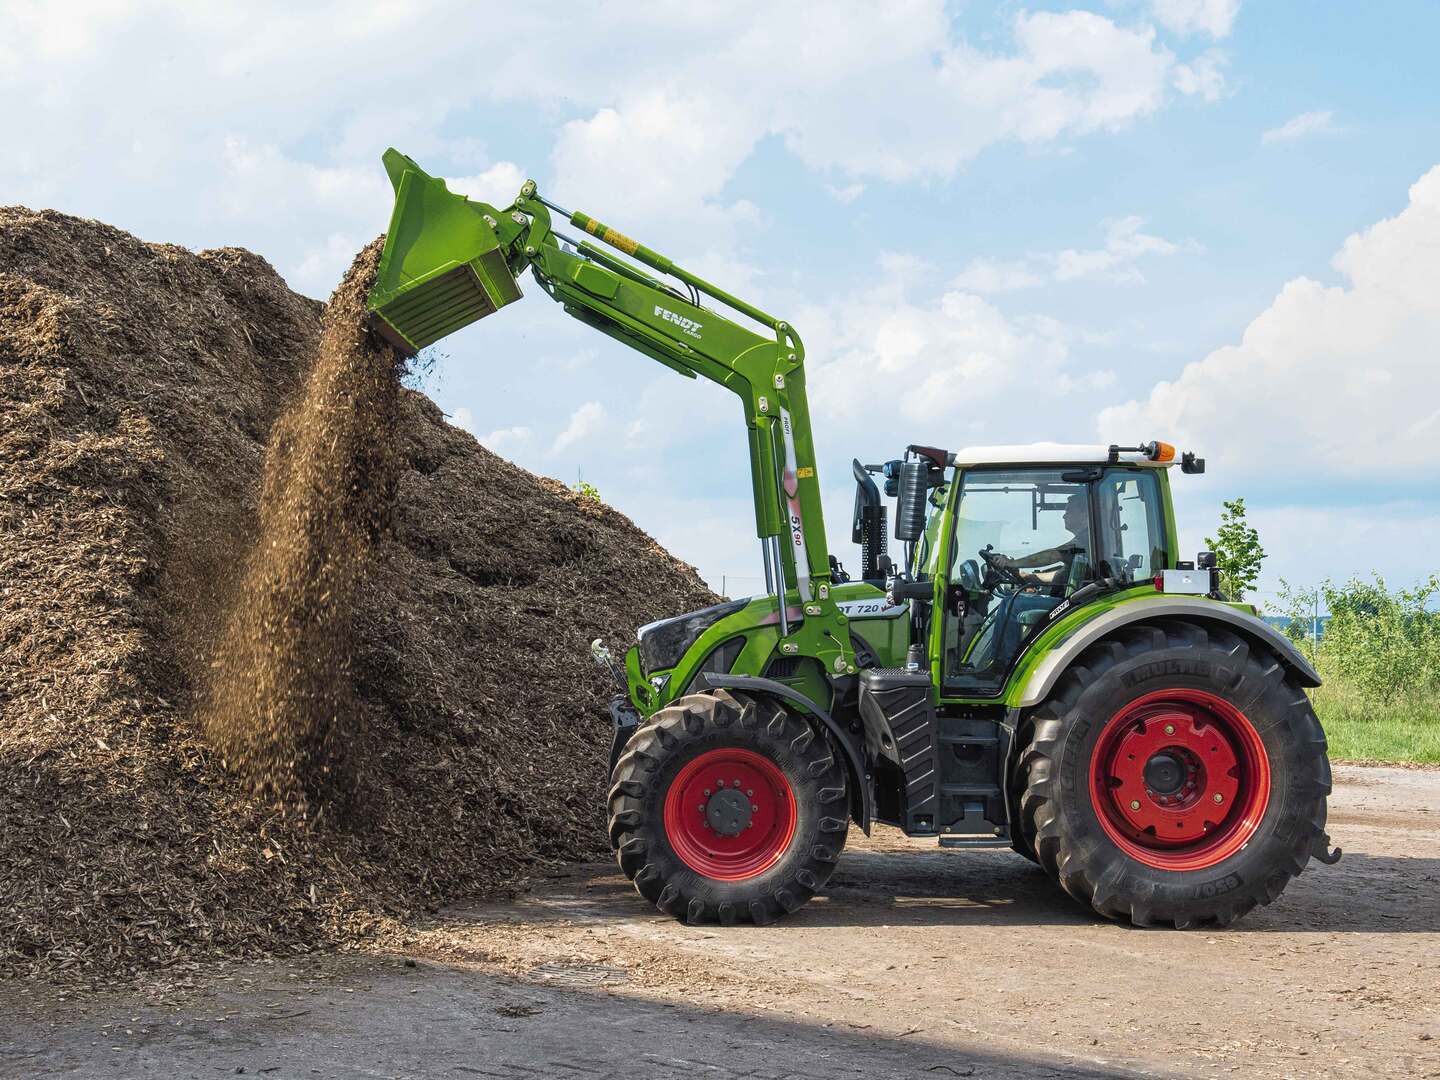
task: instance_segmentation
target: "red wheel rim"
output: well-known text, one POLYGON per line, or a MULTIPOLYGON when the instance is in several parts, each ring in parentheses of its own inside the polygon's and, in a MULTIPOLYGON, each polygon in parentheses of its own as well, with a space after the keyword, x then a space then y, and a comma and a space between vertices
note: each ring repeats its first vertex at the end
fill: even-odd
POLYGON ((1149 866, 1172 871, 1202 870, 1215 866, 1242 849, 1256 833, 1268 804, 1271 786, 1269 762, 1262 739, 1244 713, 1216 695, 1201 690, 1171 689, 1148 694, 1128 704, 1106 724, 1096 745, 1091 764, 1091 792, 1099 820, 1109 838, 1129 856, 1149 866))
POLYGON ((772 761, 758 753, 736 747, 707 751, 688 763, 671 783, 666 796, 664 815, 666 834, 672 849, 689 868, 710 879, 733 881, 756 877, 775 864, 791 843, 796 827, 796 802, 788 780, 772 761))

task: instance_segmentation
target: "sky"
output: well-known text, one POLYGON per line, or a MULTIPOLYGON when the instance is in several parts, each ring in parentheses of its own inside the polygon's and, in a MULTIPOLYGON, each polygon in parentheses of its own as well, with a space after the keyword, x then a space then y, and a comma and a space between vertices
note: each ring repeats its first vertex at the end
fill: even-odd
MULTIPOLYGON (((1317 0, 1098 0, 1089 4, 1012 2, 513 4, 430 2, 217 4, 0 0, 0 94, 8 107, 0 202, 55 208, 192 248, 240 245, 266 256, 297 290, 324 298, 361 245, 386 228, 392 196, 379 156, 393 144, 462 193, 506 205, 528 176, 553 202, 590 213, 796 326, 804 341, 831 551, 849 564, 850 460, 897 457, 906 444, 1171 441, 1208 459, 1204 477, 1172 476, 1185 555, 1200 549, 1224 499, 1243 497, 1268 553, 1260 592, 1377 572, 1401 585, 1440 570, 1440 64, 1440 4, 1317 0)), ((732 596, 761 587, 739 400, 715 386, 683 379, 568 318, 525 277, 526 299, 446 340, 424 388, 460 427, 523 467, 573 483, 581 479, 732 596)))

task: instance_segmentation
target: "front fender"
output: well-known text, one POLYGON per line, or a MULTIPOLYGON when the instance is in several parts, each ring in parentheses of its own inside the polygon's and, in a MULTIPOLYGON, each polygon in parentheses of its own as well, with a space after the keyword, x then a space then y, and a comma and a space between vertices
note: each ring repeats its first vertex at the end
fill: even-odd
POLYGON ((776 698, 795 706, 818 719, 839 745, 844 756, 852 794, 852 814, 857 825, 868 835, 873 817, 873 788, 861 748, 851 734, 825 710, 799 690, 776 680, 746 675, 703 673, 698 677, 708 688, 736 690, 755 695, 776 698))
POLYGON ((1320 676, 1294 643, 1265 621, 1232 606, 1200 597, 1166 596, 1157 595, 1126 602, 1110 608, 1080 625, 1051 649, 1022 682, 1007 695, 1007 704, 1020 707, 1036 706, 1047 697, 1060 677, 1086 648, 1125 625, 1162 618, 1175 618, 1217 625, 1240 634, 1270 650, 1295 676, 1303 687, 1321 686, 1320 676))

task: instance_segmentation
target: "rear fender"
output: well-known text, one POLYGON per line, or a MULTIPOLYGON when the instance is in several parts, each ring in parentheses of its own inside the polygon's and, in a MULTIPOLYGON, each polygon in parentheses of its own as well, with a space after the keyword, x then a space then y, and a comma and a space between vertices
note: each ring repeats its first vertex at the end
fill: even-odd
POLYGON ((746 675, 703 673, 697 679, 711 689, 735 690, 757 697, 770 697, 793 712, 798 708, 818 720, 839 746, 844 756, 850 790, 851 816, 868 836, 873 816, 873 795, 869 772, 865 764, 863 750, 853 734, 816 703, 797 689, 775 680, 746 675))
POLYGON ((1128 625, 1161 619, 1177 619, 1225 629, 1274 654, 1303 687, 1317 687, 1322 683, 1319 675, 1293 642, 1263 620, 1229 605, 1198 597, 1157 597, 1128 602, 1112 607, 1081 625, 1051 649, 1020 685, 1011 688, 1006 704, 1023 708, 1036 705, 1045 700, 1061 676, 1088 647, 1128 625))

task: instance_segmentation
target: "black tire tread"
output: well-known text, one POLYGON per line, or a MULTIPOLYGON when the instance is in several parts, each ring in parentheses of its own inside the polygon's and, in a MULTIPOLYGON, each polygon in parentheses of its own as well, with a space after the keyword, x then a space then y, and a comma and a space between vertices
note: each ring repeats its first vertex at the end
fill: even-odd
POLYGON ((688 695, 655 713, 631 737, 613 772, 608 798, 609 837, 621 870, 641 894, 663 911, 692 924, 716 921, 727 926, 745 920, 762 926, 799 909, 823 888, 833 871, 848 832, 847 773, 828 736, 770 699, 719 690, 688 695), (654 807, 663 805, 663 797, 650 791, 664 762, 707 733, 726 729, 784 742, 819 789, 813 800, 822 815, 817 828, 825 842, 792 853, 782 879, 769 884, 758 895, 718 901, 696 894, 694 873, 680 865, 663 838, 663 820, 654 807))
POLYGON ((1254 908, 1273 902, 1307 865, 1317 838, 1325 835, 1326 801, 1332 787, 1325 737, 1307 695, 1275 656, 1232 633, 1190 622, 1168 621, 1123 628, 1116 636, 1089 648, 1060 680, 1049 698, 1035 709, 1021 728, 1029 734, 1016 766, 1014 782, 1019 790, 1017 832, 1042 868, 1071 896, 1108 918, 1141 926, 1172 926, 1178 929, 1226 926, 1254 908), (1177 906, 1120 886, 1128 860, 1119 851, 1076 840, 1063 818, 1059 803, 1059 756, 1073 711, 1084 690, 1111 668, 1146 652, 1177 648, 1220 649, 1239 672, 1230 686, 1244 690, 1232 700, 1243 712, 1279 685, 1289 697, 1289 736, 1303 751, 1307 774, 1295 777, 1305 804, 1304 821, 1276 865, 1218 901, 1177 906))

